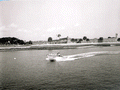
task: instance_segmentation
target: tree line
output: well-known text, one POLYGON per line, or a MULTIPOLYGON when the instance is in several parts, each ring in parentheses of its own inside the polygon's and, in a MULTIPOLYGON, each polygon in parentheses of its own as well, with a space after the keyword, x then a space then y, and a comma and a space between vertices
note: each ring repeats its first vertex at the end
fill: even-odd
POLYGON ((32 41, 30 41, 26 42, 20 39, 13 37, 2 37, 4 38, 0 38, 0 44, 6 44, 7 45, 11 44, 15 44, 18 45, 16 44, 23 45, 28 44, 32 44, 32 41))

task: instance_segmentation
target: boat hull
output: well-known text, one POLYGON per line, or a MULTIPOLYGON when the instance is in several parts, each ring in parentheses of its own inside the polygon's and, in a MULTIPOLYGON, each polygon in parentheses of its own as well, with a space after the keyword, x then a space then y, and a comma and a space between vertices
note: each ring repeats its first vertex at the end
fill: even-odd
POLYGON ((48 60, 51 62, 55 62, 57 60, 53 59, 48 60))

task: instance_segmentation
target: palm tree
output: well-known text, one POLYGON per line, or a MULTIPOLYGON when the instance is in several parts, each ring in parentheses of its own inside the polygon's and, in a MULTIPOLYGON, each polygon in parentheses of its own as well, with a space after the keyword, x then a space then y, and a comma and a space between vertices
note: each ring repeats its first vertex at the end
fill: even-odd
POLYGON ((62 34, 58 34, 57 36, 60 40, 61 35, 62 34))
POLYGON ((86 40, 88 38, 85 36, 84 35, 83 40, 86 40))
POLYGON ((52 40, 52 37, 49 37, 48 39, 48 43, 49 41, 51 44, 52 40))

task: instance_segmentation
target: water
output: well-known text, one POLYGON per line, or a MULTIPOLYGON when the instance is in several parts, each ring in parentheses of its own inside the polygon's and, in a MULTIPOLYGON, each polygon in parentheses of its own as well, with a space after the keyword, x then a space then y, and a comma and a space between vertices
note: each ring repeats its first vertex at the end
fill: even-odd
POLYGON ((84 90, 120 90, 120 47, 118 46, 116 46, 111 47, 85 47, 76 49, 72 49, 52 50, 34 50, 14 51, 4 51, 0 52, 0 83, 0 89, 15 90, 36 90, 40 89, 45 90, 47 89, 52 90, 54 89, 59 90, 66 90, 64 89, 73 90, 77 90, 75 89, 84 90), (55 62, 50 62, 46 60, 46 54, 50 53, 53 52, 60 52, 62 55, 70 57, 75 58, 75 59, 71 61, 63 60, 55 62))

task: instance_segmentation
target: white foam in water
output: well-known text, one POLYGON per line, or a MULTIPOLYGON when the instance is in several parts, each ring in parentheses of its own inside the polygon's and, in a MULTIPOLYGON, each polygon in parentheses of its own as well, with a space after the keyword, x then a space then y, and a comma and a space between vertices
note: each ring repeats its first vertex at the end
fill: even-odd
POLYGON ((78 58, 71 58, 67 57, 66 59, 56 59, 56 61, 71 61, 76 59, 78 58))
MULTIPOLYGON (((71 59, 71 57, 73 61, 74 60, 82 58, 90 57, 98 55, 102 55, 106 54, 110 55, 108 54, 120 54, 120 51, 100 51, 96 52, 92 52, 84 53, 72 55, 65 56, 69 58, 67 59, 70 61, 69 59, 71 59)), ((65 61, 67 61, 66 59, 65 61)))

